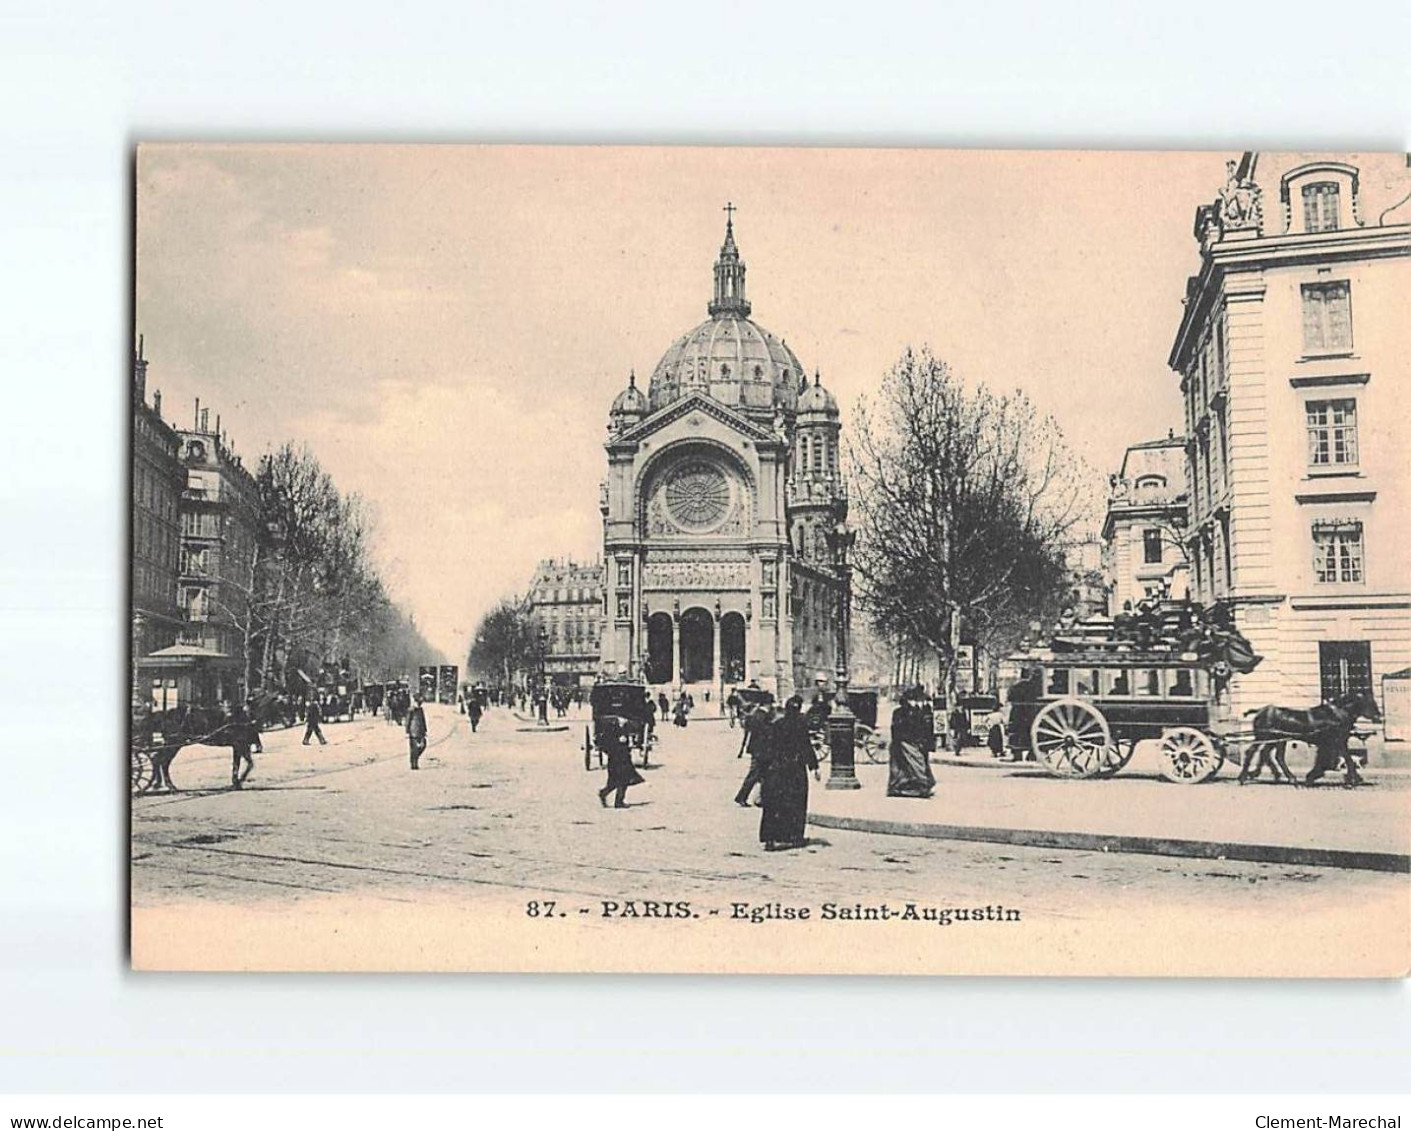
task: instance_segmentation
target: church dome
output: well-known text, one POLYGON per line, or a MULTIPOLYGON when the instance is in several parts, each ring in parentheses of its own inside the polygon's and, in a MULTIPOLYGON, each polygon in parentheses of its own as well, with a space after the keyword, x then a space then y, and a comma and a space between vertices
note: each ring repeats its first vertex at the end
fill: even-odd
POLYGON ((835 417, 840 415, 836 399, 829 391, 823 388, 816 372, 814 383, 801 393, 798 398, 797 409, 799 415, 814 413, 835 417))
POLYGON ((649 390, 650 410, 655 411, 691 393, 701 392, 722 403, 743 410, 771 416, 777 407, 792 413, 805 372, 800 360, 782 340, 750 319, 751 307, 745 295, 745 265, 735 244, 732 218, 727 221, 726 237, 714 269, 715 281, 714 297, 707 307, 711 317, 681 336, 667 349, 652 374, 649 390))
POLYGON ((629 385, 614 399, 611 409, 612 415, 645 415, 648 409, 647 397, 635 386, 635 371, 629 376, 629 385))

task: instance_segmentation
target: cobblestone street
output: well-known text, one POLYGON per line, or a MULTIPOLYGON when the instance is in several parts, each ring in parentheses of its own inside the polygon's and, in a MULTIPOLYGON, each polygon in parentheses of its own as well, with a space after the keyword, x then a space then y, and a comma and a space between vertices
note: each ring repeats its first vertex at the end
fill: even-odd
MULTIPOLYGON (((380 967, 427 961, 434 967, 507 959, 502 947, 519 939, 516 961, 529 969, 560 948, 590 948, 594 967, 673 969, 673 947, 727 945, 748 955, 751 925, 734 906, 812 908, 805 930, 839 930, 843 922, 819 922, 823 905, 1018 909, 1022 923, 971 922, 937 932, 934 923, 849 923, 840 969, 866 970, 868 949, 881 943, 914 950, 919 968, 947 969, 951 950, 963 969, 981 968, 1018 938, 1066 950, 1075 969, 1084 969, 1094 928, 1106 946, 1092 961, 1110 967, 1125 946, 1137 971, 1156 954, 1194 970, 1210 947, 1255 944, 1275 968, 1299 953, 1311 964, 1408 910, 1405 876, 980 844, 814 828, 803 850, 766 855, 756 839, 758 812, 730 801, 746 763, 735 758, 740 733, 713 719, 666 730, 645 784, 631 790, 627 811, 602 810, 595 795, 602 774, 583 771, 583 718, 570 716, 568 730, 527 733, 507 710, 491 710, 476 734, 449 708, 431 708, 431 745, 417 774, 409 772, 402 733, 378 719, 328 725, 329 746, 300 746, 301 730, 273 732, 244 791, 230 790, 228 752, 199 746, 182 753, 172 771, 183 793, 136 798, 133 819, 134 959, 148 953, 200 965, 304 966, 332 948, 340 965, 380 967), (689 904, 690 925, 651 916, 644 902, 689 904), (1303 924, 1296 944, 1262 926, 1292 917, 1303 924), (172 953, 173 932, 189 942, 185 957, 172 953), (649 955, 620 949, 628 941, 650 943, 649 955), (450 949, 425 954, 429 940, 450 949)), ((787 953, 765 953, 756 958, 759 969, 789 968, 787 953)), ((952 768, 940 774, 940 790, 967 771, 952 768)))

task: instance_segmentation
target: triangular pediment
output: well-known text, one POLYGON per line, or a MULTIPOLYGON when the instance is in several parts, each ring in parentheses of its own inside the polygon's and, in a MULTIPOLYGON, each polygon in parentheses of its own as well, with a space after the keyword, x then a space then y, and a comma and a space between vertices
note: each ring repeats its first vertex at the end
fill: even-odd
POLYGON ((615 438, 614 443, 636 443, 695 412, 711 417, 747 438, 765 443, 779 439, 773 433, 704 393, 693 392, 655 412, 630 429, 615 438))

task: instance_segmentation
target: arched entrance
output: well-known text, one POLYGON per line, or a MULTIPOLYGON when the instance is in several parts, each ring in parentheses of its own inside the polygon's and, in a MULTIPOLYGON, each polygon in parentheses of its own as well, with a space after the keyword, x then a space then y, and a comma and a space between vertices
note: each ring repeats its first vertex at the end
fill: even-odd
POLYGON ((645 677, 650 684, 672 683, 674 675, 674 637, 672 617, 668 613, 658 612, 649 617, 647 625, 647 652, 645 677))
POLYGON ((721 643, 720 650, 721 656, 722 678, 725 683, 742 683, 745 679, 746 667, 745 636, 746 630, 744 617, 738 612, 730 612, 723 615, 720 622, 721 643))
POLYGON ((714 676, 713 650, 714 646, 714 617, 706 610, 698 607, 689 609, 682 613, 680 620, 681 644, 681 681, 685 683, 699 683, 710 682, 714 676))

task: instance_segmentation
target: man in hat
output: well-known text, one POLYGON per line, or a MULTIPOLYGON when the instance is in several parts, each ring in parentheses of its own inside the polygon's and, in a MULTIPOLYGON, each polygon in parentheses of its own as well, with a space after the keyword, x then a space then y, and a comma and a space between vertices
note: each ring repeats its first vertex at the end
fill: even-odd
POLYGON ((306 700, 306 731, 302 741, 302 745, 309 745, 312 737, 317 737, 321 745, 326 745, 326 739, 321 730, 322 711, 317 695, 311 693, 306 700))
POLYGON ((410 768, 414 771, 419 769, 419 760, 427 745, 427 727, 423 704, 423 696, 419 691, 414 697, 413 705, 408 713, 405 728, 409 740, 410 768))

